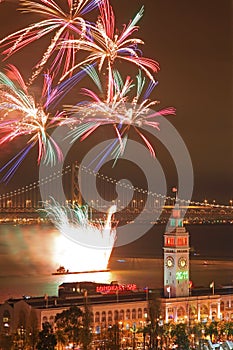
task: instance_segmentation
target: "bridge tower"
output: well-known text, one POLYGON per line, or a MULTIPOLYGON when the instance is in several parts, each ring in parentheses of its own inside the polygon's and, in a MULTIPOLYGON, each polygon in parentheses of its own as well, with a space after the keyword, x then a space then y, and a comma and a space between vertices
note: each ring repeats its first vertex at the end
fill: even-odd
POLYGON ((72 164, 71 182, 71 200, 72 204, 75 204, 82 205, 82 198, 79 185, 79 181, 78 177, 79 167, 77 163, 76 162, 72 164))
POLYGON ((189 233, 183 225, 183 220, 181 217, 181 212, 178 206, 175 206, 170 217, 167 229, 164 235, 164 296, 169 298, 172 297, 176 297, 189 296, 189 233))

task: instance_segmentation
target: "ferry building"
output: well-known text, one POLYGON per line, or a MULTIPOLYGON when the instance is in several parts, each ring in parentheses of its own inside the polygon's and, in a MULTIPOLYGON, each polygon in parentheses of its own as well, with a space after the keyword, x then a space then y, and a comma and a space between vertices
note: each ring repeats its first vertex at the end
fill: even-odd
POLYGON ((42 324, 48 322, 55 328, 55 316, 75 304, 82 309, 86 303, 90 304, 92 316, 92 333, 98 335, 117 324, 123 335, 122 341, 127 341, 127 333, 129 338, 135 336, 136 330, 141 329, 148 324, 150 303, 155 297, 159 305, 159 314, 157 320, 160 324, 175 322, 181 322, 190 325, 200 322, 217 321, 222 320, 233 321, 233 286, 214 288, 214 284, 209 289, 196 289, 191 287, 189 272, 189 234, 183 224, 180 214, 179 208, 175 208, 164 236, 164 287, 160 290, 139 290, 135 284, 119 285, 116 281, 109 284, 97 284, 93 282, 83 282, 63 283, 59 287, 57 296, 26 297, 19 299, 8 299, 0 307, 0 334, 7 334, 15 333, 20 329, 28 330, 33 319, 37 321, 38 329, 42 329, 42 324))

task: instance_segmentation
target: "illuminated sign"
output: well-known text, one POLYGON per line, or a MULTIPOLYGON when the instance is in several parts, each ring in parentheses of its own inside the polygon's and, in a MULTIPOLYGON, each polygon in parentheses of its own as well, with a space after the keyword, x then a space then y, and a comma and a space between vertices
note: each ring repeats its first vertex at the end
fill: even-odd
POLYGON ((188 271, 180 271, 176 272, 176 279, 179 280, 187 280, 189 276, 188 275, 188 271))
POLYGON ((97 286, 96 288, 96 292, 99 293, 114 293, 120 291, 133 291, 137 289, 137 288, 136 284, 124 284, 118 285, 119 284, 115 285, 111 285, 97 286))

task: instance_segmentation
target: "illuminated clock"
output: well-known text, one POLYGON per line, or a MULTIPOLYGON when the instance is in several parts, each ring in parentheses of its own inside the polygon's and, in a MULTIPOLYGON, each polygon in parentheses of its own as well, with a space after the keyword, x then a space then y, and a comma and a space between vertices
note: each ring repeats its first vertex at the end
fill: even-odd
POLYGON ((178 264, 181 269, 182 269, 186 267, 187 267, 187 262, 186 258, 182 257, 178 260, 178 264))
POLYGON ((174 261, 173 257, 169 256, 166 258, 166 265, 169 269, 170 268, 174 266, 174 261))

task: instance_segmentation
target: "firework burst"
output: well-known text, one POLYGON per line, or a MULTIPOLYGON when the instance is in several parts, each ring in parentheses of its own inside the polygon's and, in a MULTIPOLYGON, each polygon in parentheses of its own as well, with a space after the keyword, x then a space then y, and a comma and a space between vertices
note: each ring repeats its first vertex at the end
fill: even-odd
POLYGON ((90 35, 87 40, 65 40, 62 45, 69 48, 76 47, 89 53, 88 57, 71 68, 62 78, 63 79, 71 72, 80 67, 86 64, 98 63, 98 67, 99 73, 105 66, 107 73, 107 92, 106 101, 109 102, 113 99, 114 82, 113 73, 115 61, 120 60, 126 61, 134 64, 144 71, 149 78, 154 82, 153 73, 159 71, 159 66, 157 62, 149 58, 141 57, 140 52, 137 48, 138 44, 145 44, 141 39, 131 37, 134 32, 138 29, 137 23, 141 18, 143 14, 143 8, 139 11, 132 21, 131 20, 127 26, 124 26, 122 32, 118 35, 115 26, 115 18, 113 10, 108 0, 104 0, 99 3, 100 15, 95 26, 90 26, 90 35))
POLYGON ((50 58, 54 58, 50 67, 50 72, 56 75, 61 70, 63 75, 74 66, 75 60, 75 54, 77 50, 77 42, 85 37, 88 25, 83 18, 84 15, 95 8, 100 0, 67 0, 66 3, 67 11, 64 11, 54 0, 41 0, 37 1, 21 0, 20 3, 21 5, 20 10, 24 13, 36 13, 47 18, 9 35, 0 41, 0 46, 5 48, 3 54, 7 58, 31 43, 49 34, 54 33, 48 47, 41 58, 36 65, 29 81, 29 85, 34 81, 43 70, 50 58), (60 42, 69 40, 70 42, 76 38, 76 46, 69 45, 69 48, 59 45, 60 42))
MULTIPOLYGON (((68 137, 70 137, 72 143, 79 139, 82 141, 92 134, 97 128, 103 125, 112 124, 116 133, 118 142, 114 142, 108 150, 113 150, 117 160, 124 152, 128 140, 130 128, 133 128, 143 141, 153 157, 155 157, 155 152, 153 147, 141 130, 141 126, 149 126, 155 129, 159 130, 159 124, 155 117, 162 116, 171 115, 175 114, 175 109, 171 107, 155 111, 150 108, 160 103, 157 101, 148 99, 151 93, 157 84, 157 83, 151 80, 145 89, 146 80, 140 70, 135 83, 129 76, 123 81, 118 71, 113 71, 114 81, 114 93, 111 99, 108 103, 100 99, 98 95, 91 90, 87 89, 82 89, 83 93, 91 99, 91 101, 83 102, 75 106, 64 106, 68 113, 75 117, 77 125, 74 129, 70 131, 68 137), (136 94, 133 94, 133 89, 136 89, 136 94)), ((85 70, 93 80, 100 90, 103 95, 103 88, 97 73, 93 66, 85 70)))
POLYGON ((45 75, 41 98, 41 102, 37 104, 33 96, 28 91, 28 89, 21 75, 15 66, 10 65, 6 73, 0 73, 0 111, 1 115, 0 124, 0 145, 3 145, 23 136, 29 136, 25 148, 22 150, 1 169, 2 171, 9 167, 11 167, 3 179, 8 181, 14 174, 20 164, 34 145, 38 145, 38 164, 43 159, 43 163, 54 165, 56 161, 62 159, 62 153, 58 145, 48 133, 48 129, 69 123, 71 120, 64 117, 64 112, 57 112, 53 117, 48 111, 48 106, 54 100, 55 96, 59 96, 59 91, 56 89, 51 90, 51 80, 48 75, 45 75))
MULTIPOLYGON (((112 227, 112 216, 116 211, 116 206, 111 206, 108 210, 106 220, 100 223, 93 223, 88 218, 88 207, 84 206, 67 204, 63 206, 53 199, 51 199, 50 203, 44 203, 46 214, 61 234, 63 245, 68 246, 68 241, 72 241, 71 250, 68 251, 68 261, 63 261, 65 266, 69 266, 70 260, 70 255, 73 250, 75 258, 78 253, 79 260, 78 267, 78 271, 85 271, 89 270, 94 271, 107 269, 109 260, 116 238, 116 227, 112 227)), ((60 258, 64 260, 64 255, 60 258)))

